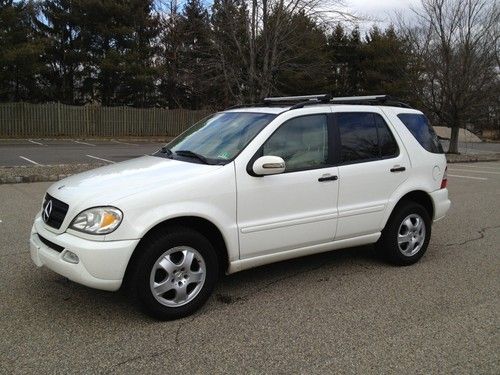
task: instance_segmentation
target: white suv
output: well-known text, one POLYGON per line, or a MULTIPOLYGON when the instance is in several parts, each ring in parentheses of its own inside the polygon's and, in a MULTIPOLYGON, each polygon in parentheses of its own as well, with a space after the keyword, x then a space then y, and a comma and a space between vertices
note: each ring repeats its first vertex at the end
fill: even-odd
POLYGON ((154 154, 103 167, 67 178, 52 185, 46 193, 42 207, 34 222, 30 240, 31 257, 37 266, 45 266, 75 282, 91 287, 111 291, 126 285, 148 314, 161 319, 173 319, 189 315, 202 306, 209 297, 221 272, 228 274, 273 262, 341 248, 372 244, 393 263, 404 266, 414 263, 425 254, 430 238, 432 222, 441 219, 450 207, 446 185, 446 160, 439 142, 423 113, 384 96, 331 99, 327 96, 268 98, 261 106, 241 107, 219 112, 200 121, 154 154))

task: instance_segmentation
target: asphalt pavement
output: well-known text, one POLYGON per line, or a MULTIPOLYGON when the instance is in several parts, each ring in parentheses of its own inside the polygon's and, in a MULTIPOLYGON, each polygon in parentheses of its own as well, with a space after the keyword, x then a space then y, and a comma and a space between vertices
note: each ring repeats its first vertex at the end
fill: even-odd
POLYGON ((432 239, 427 253, 418 264, 408 267, 394 267, 379 260, 372 246, 330 252, 265 266, 224 277, 206 306, 189 318, 171 322, 154 321, 135 309, 123 294, 93 290, 68 281, 47 269, 37 269, 28 256, 28 238, 33 218, 40 207, 42 197, 49 183, 0 185, 0 374, 53 373, 238 373, 405 374, 499 374, 500 368, 500 162, 449 165, 449 187, 452 204, 448 217, 434 225, 432 239))
POLYGON ((166 143, 158 140, 145 141, 141 140, 92 140, 64 139, 56 140, 34 139, 5 140, 0 140, 0 166, 18 166, 51 165, 101 162, 110 163, 118 162, 152 153, 166 143))

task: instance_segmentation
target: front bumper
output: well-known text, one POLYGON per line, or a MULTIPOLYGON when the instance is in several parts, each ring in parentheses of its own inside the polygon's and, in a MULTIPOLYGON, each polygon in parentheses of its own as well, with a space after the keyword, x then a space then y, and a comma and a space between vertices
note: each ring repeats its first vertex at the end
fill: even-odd
POLYGON ((56 234, 46 229, 45 225, 39 216, 35 219, 30 238, 30 252, 33 262, 39 267, 44 266, 73 281, 93 288, 111 291, 118 290, 121 286, 127 265, 134 250, 139 240, 107 241, 93 241, 81 238, 68 233, 56 234), (63 259, 66 251, 70 251, 78 256, 79 261, 76 265, 63 259), (42 242, 39 236, 65 249, 60 252, 55 250, 42 242))
POLYGON ((451 205, 451 201, 448 198, 448 191, 445 187, 444 189, 440 189, 430 193, 431 198, 433 202, 434 210, 434 216, 432 220, 437 221, 441 219, 445 216, 451 205))

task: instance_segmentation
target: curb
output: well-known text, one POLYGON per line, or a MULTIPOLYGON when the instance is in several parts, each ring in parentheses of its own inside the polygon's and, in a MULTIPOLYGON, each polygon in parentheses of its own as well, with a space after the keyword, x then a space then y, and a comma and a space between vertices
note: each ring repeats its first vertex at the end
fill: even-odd
POLYGON ((500 154, 495 153, 488 155, 472 155, 450 154, 446 154, 447 162, 451 164, 456 163, 464 163, 485 162, 496 161, 500 160, 500 154))
POLYGON ((29 166, 7 167, 0 167, 0 184, 9 184, 24 183, 58 181, 69 176, 106 165, 105 163, 92 163, 90 164, 64 164, 45 166, 29 166))
POLYGON ((57 175, 51 175, 47 176, 41 175, 17 176, 11 177, 0 177, 0 184, 9 184, 22 183, 41 182, 54 181, 58 181, 67 177, 71 176, 71 174, 61 174, 57 175))

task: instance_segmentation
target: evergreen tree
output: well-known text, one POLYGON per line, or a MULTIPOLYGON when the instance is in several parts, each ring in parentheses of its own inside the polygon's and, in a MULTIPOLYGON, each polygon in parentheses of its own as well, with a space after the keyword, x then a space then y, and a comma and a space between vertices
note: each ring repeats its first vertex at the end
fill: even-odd
POLYGON ((335 96, 345 96, 358 95, 362 90, 362 77, 361 66, 364 59, 362 48, 362 42, 359 30, 356 26, 349 34, 340 23, 335 28, 328 38, 328 54, 330 61, 330 91, 335 96))
POLYGON ((11 0, 0 0, 0 101, 41 101, 38 83, 40 75, 43 71, 43 65, 40 58, 44 47, 42 42, 33 32, 33 20, 37 11, 33 3, 21 1, 15 3, 11 0))
POLYGON ((76 94, 77 84, 77 77, 80 64, 80 59, 78 47, 80 35, 79 30, 75 22, 75 14, 72 0, 44 0, 41 4, 41 13, 36 21, 36 25, 39 37, 43 39, 46 45, 43 58, 47 68, 43 78, 44 92, 48 100, 57 101, 67 104, 73 104, 77 102, 76 94))
POLYGON ((183 34, 181 25, 181 17, 176 2, 172 2, 169 17, 162 21, 163 31, 160 36, 160 42, 162 47, 161 56, 161 78, 159 87, 161 104, 170 108, 184 107, 186 97, 185 88, 181 74, 181 67, 180 60, 183 41, 183 34))
POLYGON ((288 39, 289 43, 283 47, 281 62, 277 69, 274 79, 274 85, 277 93, 287 95, 295 95, 312 94, 324 92, 328 90, 328 77, 327 73, 329 66, 327 50, 327 38, 322 28, 313 20, 304 13, 300 12, 290 17, 290 30, 293 30, 295 37, 288 39))
POLYGON ((349 53, 349 37, 346 31, 342 25, 338 23, 328 38, 327 44, 329 64, 329 68, 326 73, 327 75, 329 92, 336 96, 342 96, 349 90, 348 85, 348 77, 349 65, 347 61, 349 53))
POLYGON ((152 0, 80 0, 77 5, 81 35, 82 65, 82 94, 86 102, 97 101, 104 105, 120 105, 143 106, 154 105, 156 101, 155 84, 157 77, 157 72, 154 61, 156 49, 155 40, 159 32, 158 18, 152 14, 152 0))
POLYGON ((209 78, 210 80, 210 71, 209 60, 211 53, 211 31, 208 13, 201 0, 188 0, 184 8, 182 17, 179 25, 182 32, 182 40, 181 53, 179 57, 183 83, 186 88, 186 100, 191 108, 201 108, 206 101, 210 91, 209 78))
POLYGON ((410 93, 409 72, 409 52, 403 39, 398 36, 393 26, 388 27, 386 30, 382 31, 374 25, 368 33, 362 46, 362 52, 363 58, 359 67, 362 74, 362 91, 366 94, 389 94, 404 99, 408 98, 410 93))
POLYGON ((159 72, 155 62, 155 57, 158 52, 158 48, 156 44, 156 39, 159 34, 159 17, 152 15, 153 5, 153 0, 136 0, 130 2, 130 6, 129 10, 130 14, 130 35, 125 44, 126 51, 124 58, 123 80, 118 95, 117 99, 120 104, 141 107, 145 107, 155 105, 157 101, 157 97, 155 85, 159 76, 159 72))
POLYGON ((212 79, 214 90, 221 93, 214 96, 219 98, 220 105, 224 107, 236 102, 241 103, 252 97, 255 89, 249 69, 251 65, 249 21, 246 2, 242 0, 215 0, 212 7, 211 19, 213 42, 213 53, 211 63, 214 74, 212 79))

